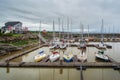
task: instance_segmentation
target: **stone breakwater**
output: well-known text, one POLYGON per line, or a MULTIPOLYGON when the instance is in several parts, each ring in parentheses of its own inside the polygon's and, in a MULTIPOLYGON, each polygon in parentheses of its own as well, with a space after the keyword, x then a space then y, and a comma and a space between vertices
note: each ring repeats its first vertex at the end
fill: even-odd
POLYGON ((19 50, 22 48, 15 46, 8 44, 0 44, 0 55, 8 54, 6 53, 9 52, 19 50))

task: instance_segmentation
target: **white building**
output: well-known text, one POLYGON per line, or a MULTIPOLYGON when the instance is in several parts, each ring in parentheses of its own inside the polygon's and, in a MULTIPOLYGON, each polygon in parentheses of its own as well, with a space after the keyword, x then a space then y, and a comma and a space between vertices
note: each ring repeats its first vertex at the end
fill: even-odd
POLYGON ((11 21, 13 22, 9 22, 5 23, 5 27, 4 25, 1 29, 2 32, 7 33, 11 33, 9 32, 14 33, 22 33, 22 23, 18 21, 11 21))

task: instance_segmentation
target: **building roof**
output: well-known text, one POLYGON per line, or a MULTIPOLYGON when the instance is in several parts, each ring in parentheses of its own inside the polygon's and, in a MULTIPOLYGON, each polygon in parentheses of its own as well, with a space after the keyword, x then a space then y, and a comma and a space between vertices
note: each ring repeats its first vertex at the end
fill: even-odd
POLYGON ((5 24, 6 28, 8 26, 13 26, 19 23, 22 23, 18 21, 13 21, 11 22, 6 22, 5 24))

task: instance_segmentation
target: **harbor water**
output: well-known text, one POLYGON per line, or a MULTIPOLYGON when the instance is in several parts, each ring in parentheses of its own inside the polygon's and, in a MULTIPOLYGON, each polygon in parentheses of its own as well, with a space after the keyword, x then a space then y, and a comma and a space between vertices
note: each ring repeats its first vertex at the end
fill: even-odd
MULTIPOLYGON (((37 68, 31 67, 33 68, 10 68, 10 69, 9 73, 5 72, 8 70, 5 68, 0 68, 0 80, 81 80, 81 76, 79 75, 81 75, 80 70, 78 70, 75 68, 37 68)), ((119 80, 120 78, 120 70, 115 70, 111 68, 88 68, 85 70, 83 70, 83 80, 119 80)), ((112 49, 107 49, 105 50, 105 54, 109 56, 115 60, 115 61, 120 62, 120 45, 119 41, 118 43, 110 42, 105 43, 111 45, 112 45, 112 49)), ((37 55, 40 50, 40 49, 38 49, 34 51, 22 56, 23 57, 19 57, 11 61, 14 62, 21 62, 19 61, 26 62, 34 62, 34 56, 37 55)), ((97 48, 93 47, 87 47, 86 52, 88 57, 87 62, 98 62, 95 59, 95 52, 99 51, 98 50, 97 48)), ((77 47, 69 47, 70 52, 74 54, 74 55, 78 55, 80 51, 77 47)), ((44 47, 42 48, 41 49, 46 51, 44 52, 47 54, 51 54, 49 49, 48 47, 44 47)), ((56 50, 58 51, 62 54, 61 55, 66 51, 60 50, 56 50)), ((95 42, 94 44, 96 44, 95 42)))

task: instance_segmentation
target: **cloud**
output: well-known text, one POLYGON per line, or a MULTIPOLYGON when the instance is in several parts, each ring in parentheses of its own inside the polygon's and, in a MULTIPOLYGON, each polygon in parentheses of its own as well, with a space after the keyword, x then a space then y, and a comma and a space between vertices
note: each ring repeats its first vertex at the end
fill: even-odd
MULTIPOLYGON (((116 0, 1 0, 0 5, 0 17, 1 15, 0 24, 1 26, 4 25, 5 22, 10 21, 15 21, 15 20, 23 22, 24 26, 31 25, 33 25, 38 26, 35 24, 39 24, 40 21, 42 21, 42 23, 50 27, 48 28, 47 26, 46 29, 51 30, 52 30, 52 21, 54 20, 56 24, 56 28, 58 29, 58 17, 62 19, 64 22, 64 27, 67 27, 67 18, 72 19, 72 25, 73 30, 78 29, 81 21, 85 26, 85 29, 87 29, 87 25, 90 25, 91 32, 93 30, 100 31, 101 25, 101 20, 103 17, 104 21, 104 25, 105 27, 109 25, 112 28, 113 25, 118 27, 119 26, 120 16, 120 11, 119 9, 120 1, 116 0)), ((32 27, 31 29, 33 29, 32 27)))

